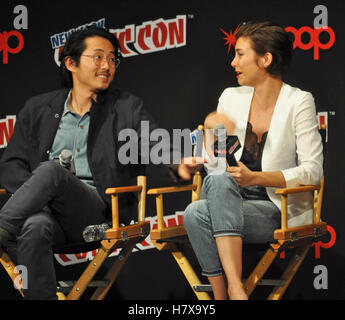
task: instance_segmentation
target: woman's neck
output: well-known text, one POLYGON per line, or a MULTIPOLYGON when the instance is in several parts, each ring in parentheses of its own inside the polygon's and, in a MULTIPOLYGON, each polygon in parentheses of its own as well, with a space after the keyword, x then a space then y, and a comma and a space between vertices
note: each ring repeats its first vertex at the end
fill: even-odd
POLYGON ((282 87, 283 82, 280 78, 268 77, 263 81, 259 84, 260 85, 255 86, 254 91, 253 100, 257 106, 261 109, 268 109, 275 106, 282 87))

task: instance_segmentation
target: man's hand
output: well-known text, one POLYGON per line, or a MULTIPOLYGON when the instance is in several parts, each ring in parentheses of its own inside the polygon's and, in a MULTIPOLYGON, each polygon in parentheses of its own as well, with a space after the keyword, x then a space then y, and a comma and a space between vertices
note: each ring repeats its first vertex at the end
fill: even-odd
POLYGON ((234 166, 231 166, 227 168, 227 172, 234 178, 239 186, 243 187, 247 187, 254 184, 255 173, 246 167, 242 162, 238 161, 238 167, 234 166))
POLYGON ((187 158, 183 158, 181 163, 178 167, 177 172, 180 177, 185 180, 190 180, 191 178, 191 174, 192 174, 198 171, 202 168, 203 164, 207 162, 207 160, 199 157, 185 157, 187 158))

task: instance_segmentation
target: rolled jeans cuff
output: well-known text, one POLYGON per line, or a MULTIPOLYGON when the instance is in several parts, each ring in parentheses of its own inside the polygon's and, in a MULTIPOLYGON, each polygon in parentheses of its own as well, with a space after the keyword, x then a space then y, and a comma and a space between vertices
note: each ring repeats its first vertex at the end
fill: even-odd
POLYGON ((214 277, 219 276, 224 274, 223 270, 221 269, 219 269, 219 270, 211 272, 202 270, 201 274, 204 276, 209 277, 214 277))
POLYGON ((225 231, 220 230, 213 233, 213 237, 215 238, 219 237, 232 236, 237 236, 242 238, 243 240, 244 236, 244 235, 242 231, 240 230, 223 230, 225 231))

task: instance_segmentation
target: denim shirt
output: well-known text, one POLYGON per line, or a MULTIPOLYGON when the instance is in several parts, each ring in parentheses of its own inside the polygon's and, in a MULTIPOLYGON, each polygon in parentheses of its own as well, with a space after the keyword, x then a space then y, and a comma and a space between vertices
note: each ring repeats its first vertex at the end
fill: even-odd
POLYGON ((53 144, 49 157, 50 160, 58 158, 62 150, 67 149, 72 151, 76 172, 76 176, 83 182, 92 188, 96 189, 89 166, 87 156, 87 142, 89 127, 90 111, 86 112, 83 116, 81 116, 71 111, 68 106, 68 102, 70 98, 71 92, 70 90, 64 105, 64 109, 53 144))

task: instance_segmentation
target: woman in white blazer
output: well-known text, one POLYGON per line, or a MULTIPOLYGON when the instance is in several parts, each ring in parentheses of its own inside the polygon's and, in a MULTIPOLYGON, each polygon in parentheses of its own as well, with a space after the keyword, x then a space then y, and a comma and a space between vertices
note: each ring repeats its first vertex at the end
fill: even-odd
MULTIPOLYGON (((234 154, 239 166, 229 167, 224 158, 216 158, 210 153, 205 152, 207 176, 204 181, 200 200, 190 204, 185 210, 184 224, 193 247, 202 268, 203 274, 207 276, 212 286, 215 299, 248 299, 242 284, 242 241, 259 243, 273 240, 273 231, 280 227, 280 198, 275 195, 275 188, 297 186, 303 184, 318 184, 323 173, 322 164, 323 160, 321 138, 318 132, 314 99, 310 93, 292 87, 282 81, 282 76, 289 66, 292 50, 292 42, 287 32, 281 27, 269 22, 255 23, 251 22, 241 26, 236 35, 235 57, 231 64, 235 71, 240 87, 226 89, 220 97, 217 111, 210 114, 205 120, 205 128, 210 129, 221 122, 238 137, 242 147, 234 154)), ((312 223, 312 208, 313 202, 311 193, 291 196, 288 205, 288 226, 294 226, 312 223)), ((182 165, 179 174, 184 175, 182 165)))

